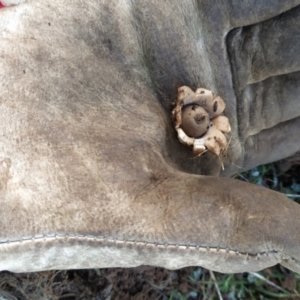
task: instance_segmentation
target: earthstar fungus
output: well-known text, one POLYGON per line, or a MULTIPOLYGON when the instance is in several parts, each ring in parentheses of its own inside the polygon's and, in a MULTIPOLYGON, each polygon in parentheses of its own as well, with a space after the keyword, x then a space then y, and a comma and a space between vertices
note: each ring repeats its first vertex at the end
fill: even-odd
POLYGON ((228 143, 226 134, 231 130, 228 118, 221 115, 225 108, 225 104, 222 98, 214 96, 213 92, 207 89, 199 88, 194 92, 187 86, 178 87, 178 98, 173 113, 175 128, 177 132, 179 141, 188 146, 192 146, 193 153, 200 156, 206 152, 209 151, 218 156, 226 151, 228 143))

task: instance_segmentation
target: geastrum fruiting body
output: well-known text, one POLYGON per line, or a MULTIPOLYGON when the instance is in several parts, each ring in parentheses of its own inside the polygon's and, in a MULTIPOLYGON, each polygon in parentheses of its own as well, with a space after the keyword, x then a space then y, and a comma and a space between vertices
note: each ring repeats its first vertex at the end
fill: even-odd
POLYGON ((228 118, 221 115, 225 108, 225 104, 222 98, 214 96, 213 92, 199 87, 194 93, 188 86, 183 86, 178 89, 178 98, 173 113, 175 128, 177 132, 179 141, 185 145, 193 147, 193 153, 200 156, 206 152, 209 151, 218 156, 226 151, 228 144, 226 133, 227 135, 231 130, 228 118))

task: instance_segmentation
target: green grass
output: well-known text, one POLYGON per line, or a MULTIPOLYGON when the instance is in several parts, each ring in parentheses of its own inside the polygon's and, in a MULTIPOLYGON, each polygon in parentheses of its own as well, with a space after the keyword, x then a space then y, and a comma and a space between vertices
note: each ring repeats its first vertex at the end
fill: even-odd
POLYGON ((278 266, 258 272, 239 274, 222 274, 206 270, 198 267, 191 271, 189 278, 189 285, 190 291, 187 293, 182 293, 182 291, 174 290, 170 293, 168 298, 164 296, 162 299, 178 300, 207 299, 226 299, 230 300, 247 299, 259 300, 270 299, 300 299, 300 275, 299 275, 279 266, 278 266), (194 274, 196 272, 201 275, 196 278, 194 274))
POLYGON ((280 168, 275 164, 269 164, 260 166, 248 171, 235 176, 235 178, 244 181, 248 182, 268 188, 280 192, 284 194, 288 197, 299 202, 300 200, 300 184, 298 172, 299 167, 296 166, 287 172, 280 171, 280 168))

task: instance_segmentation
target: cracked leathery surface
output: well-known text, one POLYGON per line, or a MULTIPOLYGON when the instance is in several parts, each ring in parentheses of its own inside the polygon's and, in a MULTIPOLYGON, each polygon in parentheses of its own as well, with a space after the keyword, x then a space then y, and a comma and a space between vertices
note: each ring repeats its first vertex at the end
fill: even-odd
MULTIPOLYGON (((197 82, 197 86, 207 86, 226 99, 235 98, 225 44, 210 65, 208 46, 213 46, 213 41, 199 38, 210 29, 209 23, 201 23, 204 17, 190 13, 200 8, 191 1, 182 12, 177 10, 178 2, 147 4, 141 1, 90 1, 86 3, 74 0, 69 7, 57 0, 51 1, 35 1, 2 10, 0 14, 0 68, 1 72, 0 107, 0 208, 0 269, 19 272, 58 269, 108 267, 129 267, 143 264, 167 267, 173 269, 193 265, 197 265, 223 272, 254 271, 279 263, 299 272, 299 255, 300 206, 278 193, 231 179, 191 174, 218 174, 219 166, 209 157, 196 164, 177 141, 173 131, 168 109, 179 85, 197 82), (191 31, 185 33, 180 29, 188 22, 191 31), (165 15, 171 8, 173 13, 164 23, 165 15), (171 27, 177 39, 169 40, 171 27)), ((229 100, 226 115, 236 121, 236 106, 229 100)), ((236 135, 231 146, 234 155, 239 156, 242 150, 236 135)), ((222 30, 230 30, 230 22, 220 19, 222 30)), ((230 124, 236 134, 238 125, 234 122, 230 124)), ((204 3, 201 15, 209 7, 204 3)))

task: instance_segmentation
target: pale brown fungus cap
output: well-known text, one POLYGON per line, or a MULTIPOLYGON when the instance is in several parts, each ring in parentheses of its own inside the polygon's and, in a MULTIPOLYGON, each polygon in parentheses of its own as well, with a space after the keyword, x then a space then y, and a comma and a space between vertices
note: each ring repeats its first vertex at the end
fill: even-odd
POLYGON ((208 114, 206 110, 200 106, 196 104, 192 104, 192 105, 185 106, 182 110, 182 120, 181 127, 186 134, 190 137, 200 137, 206 133, 209 128, 210 123, 210 119, 208 114))

